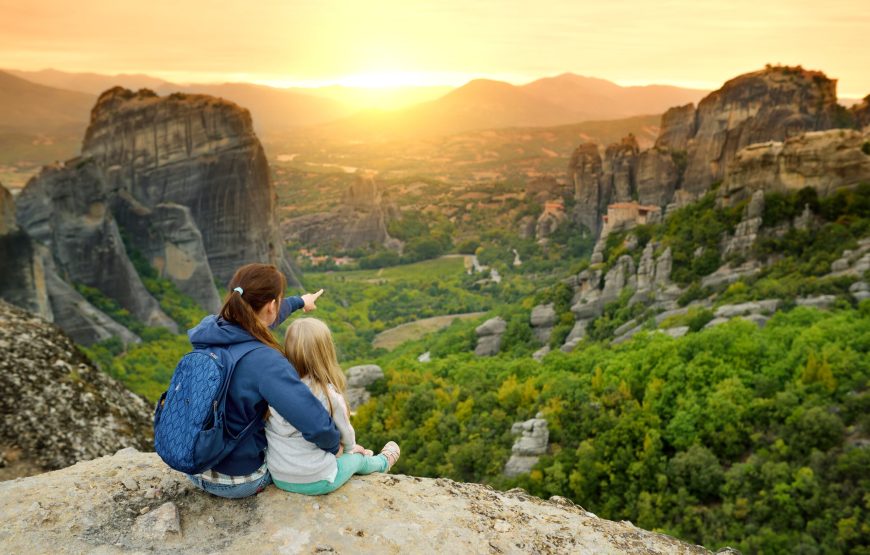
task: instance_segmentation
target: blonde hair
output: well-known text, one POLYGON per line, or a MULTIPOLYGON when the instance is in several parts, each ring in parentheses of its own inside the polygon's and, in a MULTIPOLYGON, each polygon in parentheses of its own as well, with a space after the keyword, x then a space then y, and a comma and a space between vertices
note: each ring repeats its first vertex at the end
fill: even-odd
POLYGON ((288 328, 285 337, 284 344, 285 354, 296 369, 301 379, 307 376, 314 386, 318 386, 329 403, 329 413, 333 414, 333 407, 326 388, 331 384, 340 394, 344 393, 347 384, 345 375, 338 363, 336 351, 332 335, 327 325, 321 320, 309 317, 295 320, 288 328))

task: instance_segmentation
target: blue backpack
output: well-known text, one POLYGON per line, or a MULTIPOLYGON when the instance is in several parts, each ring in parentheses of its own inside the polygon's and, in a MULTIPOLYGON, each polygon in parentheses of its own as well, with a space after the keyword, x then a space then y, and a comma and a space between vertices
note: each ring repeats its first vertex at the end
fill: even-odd
POLYGON ((226 429, 225 407, 228 388, 237 363, 247 354, 257 348, 266 346, 256 340, 232 345, 228 348, 216 347, 195 350, 183 356, 176 367, 167 391, 163 393, 155 408, 154 421, 154 440, 155 452, 172 468, 188 474, 198 474, 215 466, 255 429, 260 418, 255 418, 235 437, 226 429))

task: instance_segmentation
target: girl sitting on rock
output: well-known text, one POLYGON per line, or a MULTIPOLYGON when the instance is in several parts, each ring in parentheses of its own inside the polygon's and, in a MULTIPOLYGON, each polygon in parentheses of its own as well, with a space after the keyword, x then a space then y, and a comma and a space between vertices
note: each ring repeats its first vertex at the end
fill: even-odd
POLYGON ((341 435, 341 447, 337 455, 327 452, 305 439, 300 432, 277 412, 270 410, 265 429, 268 446, 266 461, 276 487, 287 491, 308 495, 322 495, 336 490, 349 480, 352 475, 388 471, 398 459, 400 454, 399 446, 393 441, 388 442, 377 456, 356 443, 354 430, 349 420, 349 412, 343 393, 346 387, 346 379, 337 361, 336 351, 330 330, 324 322, 314 318, 305 318, 294 321, 286 332, 284 346, 286 355, 297 371, 300 378, 312 391, 331 415, 341 435))

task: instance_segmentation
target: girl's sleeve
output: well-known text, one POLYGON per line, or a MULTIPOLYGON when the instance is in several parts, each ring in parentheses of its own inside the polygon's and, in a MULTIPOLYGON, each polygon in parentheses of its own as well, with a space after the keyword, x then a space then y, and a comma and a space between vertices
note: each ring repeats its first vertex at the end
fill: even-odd
POLYGON ((333 419, 341 435, 341 443, 344 448, 345 452, 350 452, 356 443, 355 435, 355 431, 350 422, 349 417, 350 412, 346 403, 344 396, 336 391, 331 385, 327 388, 333 408, 333 419))
POLYGON ((285 320, 295 311, 304 307, 304 302, 300 296, 291 296, 284 299, 281 304, 278 315, 273 323, 269 327, 273 329, 280 325, 285 320))
POLYGON ((274 361, 269 361, 277 367, 271 371, 263 372, 259 382, 259 394, 288 422, 301 432, 304 438, 324 450, 336 454, 339 447, 339 432, 328 412, 307 386, 301 381, 292 365, 275 351, 274 361))

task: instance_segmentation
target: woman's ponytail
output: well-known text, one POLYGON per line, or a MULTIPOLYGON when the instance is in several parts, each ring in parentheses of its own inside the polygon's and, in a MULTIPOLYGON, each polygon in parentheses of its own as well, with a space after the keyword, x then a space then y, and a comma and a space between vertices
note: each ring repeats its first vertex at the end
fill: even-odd
POLYGON ((261 322, 257 315, 264 306, 273 301, 280 304, 286 285, 285 277, 275 266, 263 264, 248 264, 238 269, 231 280, 229 285, 230 291, 225 299, 220 312, 220 317, 241 327, 250 333, 254 338, 271 347, 283 352, 281 347, 272 334, 268 327, 261 322))

